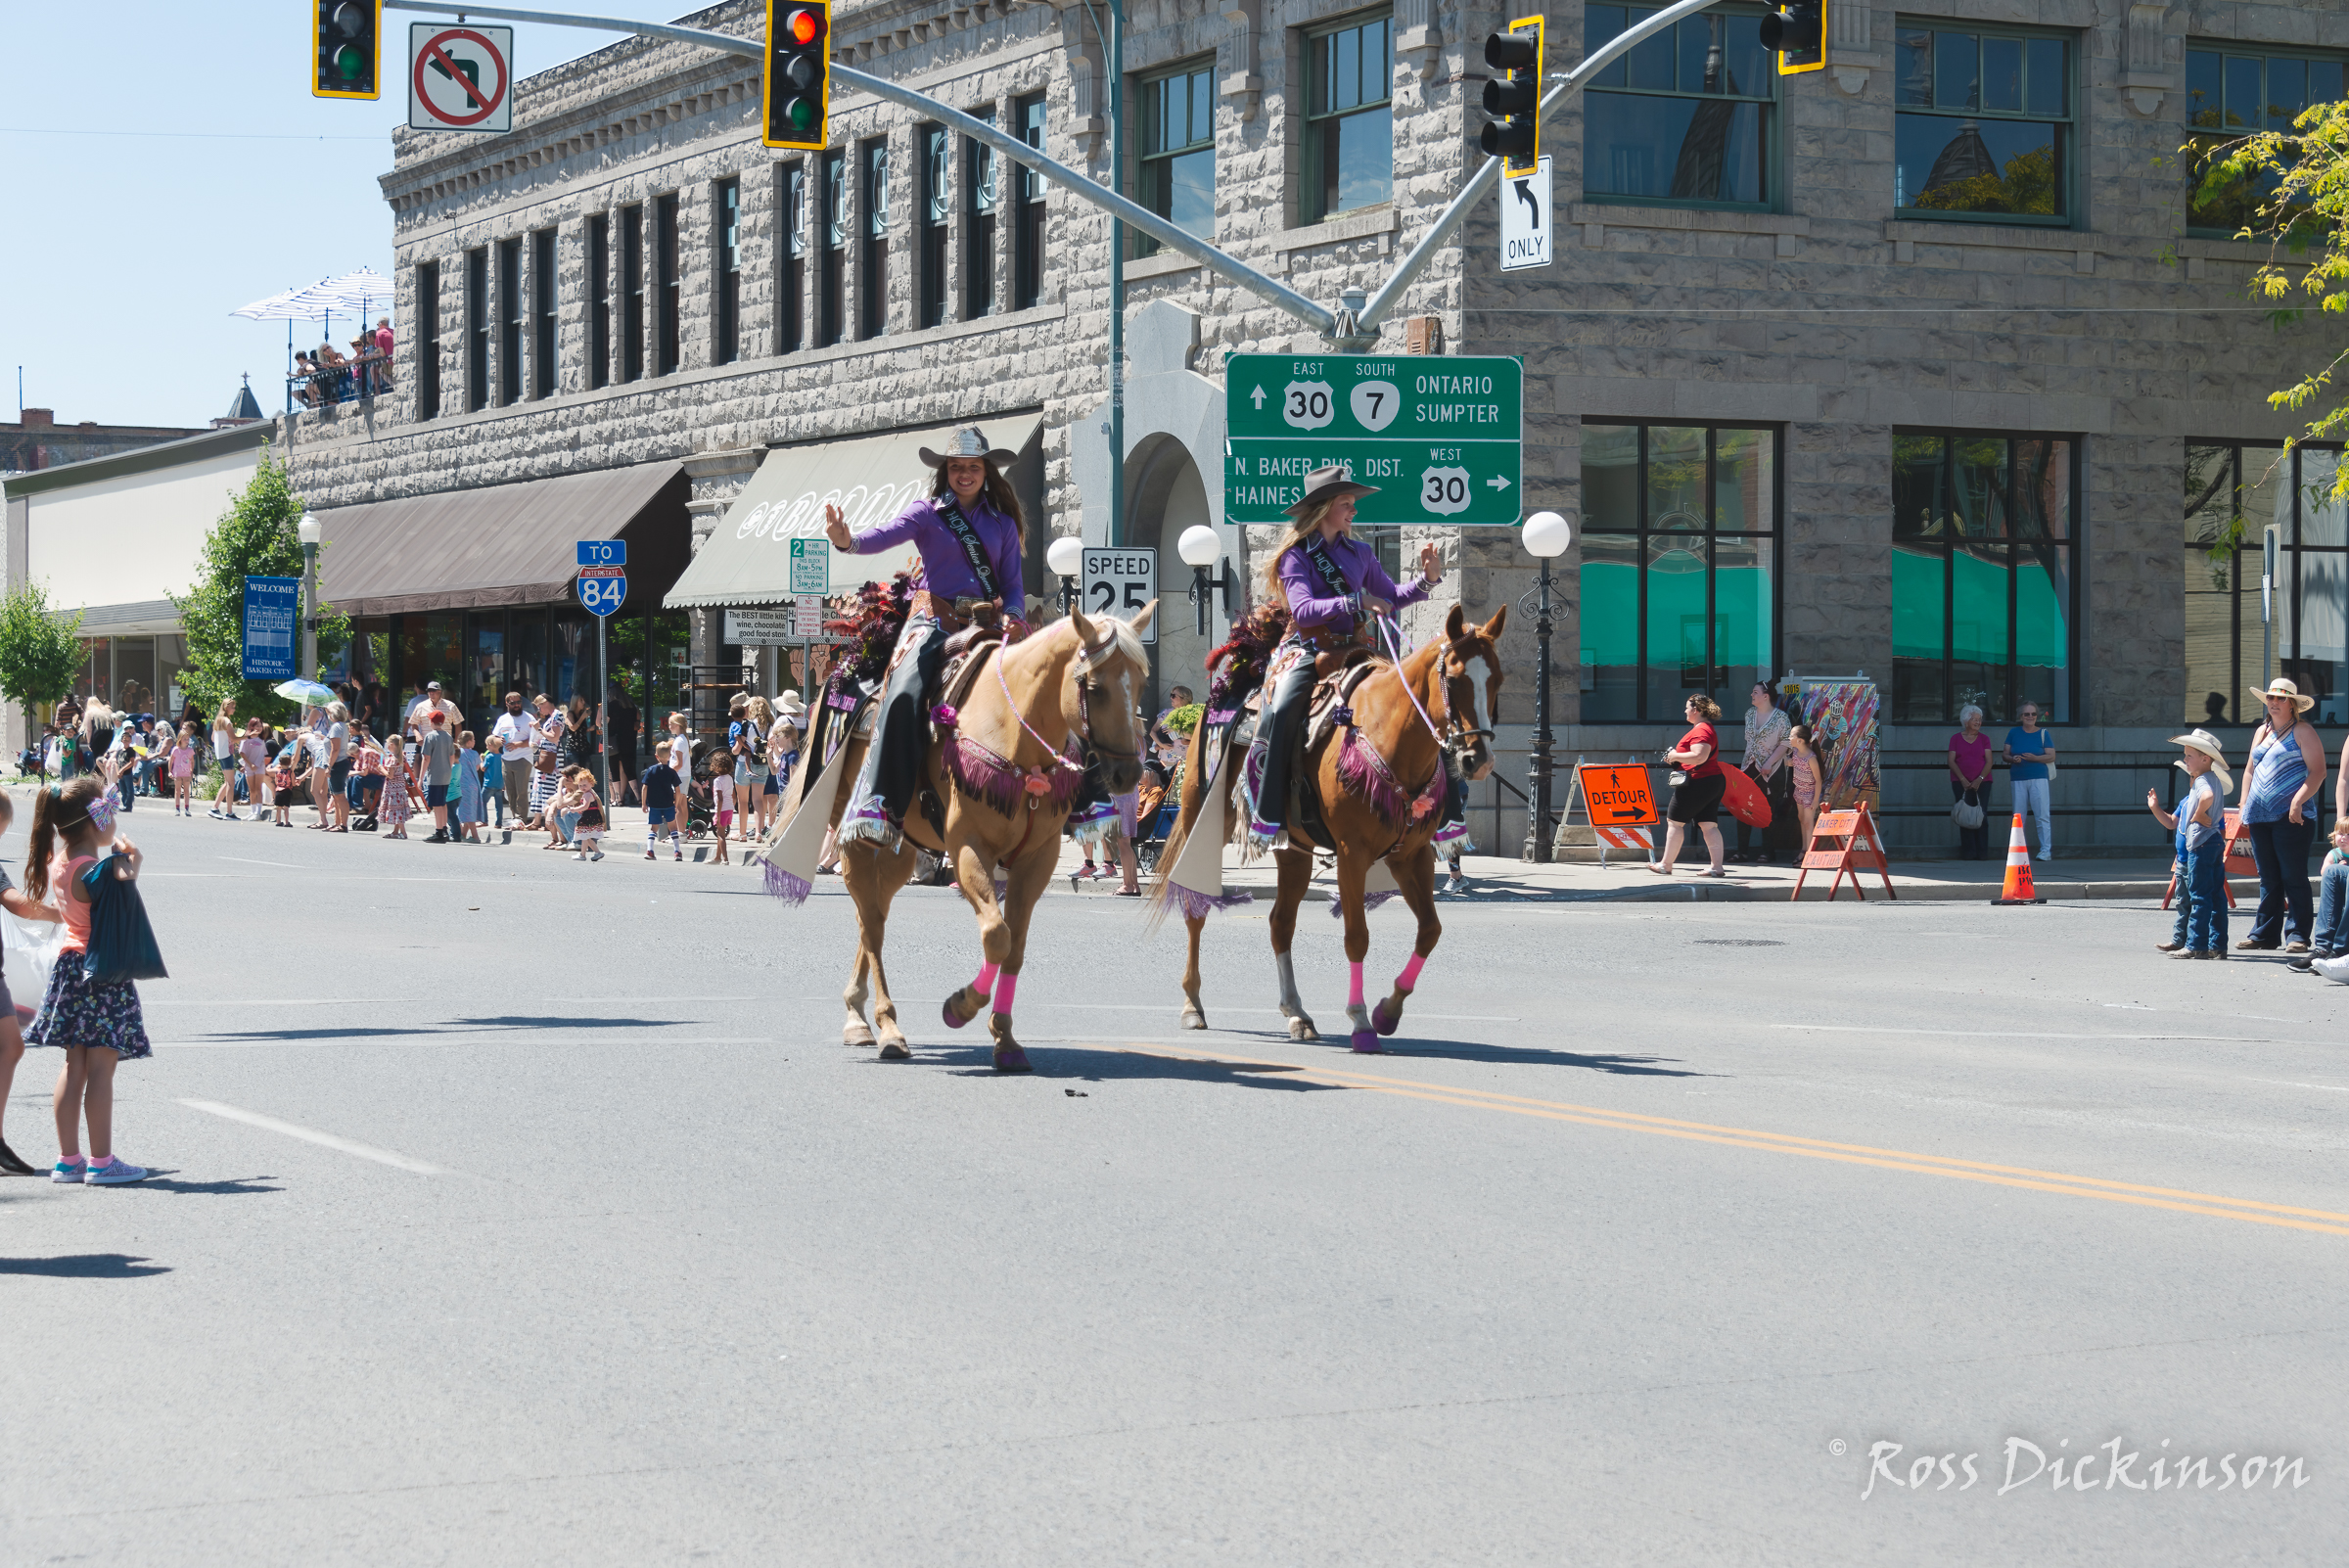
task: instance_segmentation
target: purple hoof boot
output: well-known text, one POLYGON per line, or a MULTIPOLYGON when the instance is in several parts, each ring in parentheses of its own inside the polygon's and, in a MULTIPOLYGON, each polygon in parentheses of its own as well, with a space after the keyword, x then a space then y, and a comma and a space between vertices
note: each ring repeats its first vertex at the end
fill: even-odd
POLYGON ((1382 1054, 1385 1048, 1380 1044, 1377 1034, 1365 1030, 1354 1032, 1351 1038, 1351 1048, 1354 1053, 1362 1054, 1382 1054))
POLYGON ((947 998, 942 1007, 942 1018, 945 1027, 952 1030, 958 1030, 964 1028, 970 1020, 959 1015, 956 1010, 955 1003, 959 996, 960 992, 947 998))
POLYGON ((1400 1013, 1389 1014, 1383 1001, 1374 1005, 1371 1012, 1371 1020, 1376 1034, 1382 1037, 1388 1037, 1395 1034, 1400 1025, 1400 1013))
POLYGON ((993 1070, 1005 1074, 1024 1074, 1032 1071, 1032 1065, 1023 1048, 1016 1043, 995 1045, 993 1053, 993 1070))

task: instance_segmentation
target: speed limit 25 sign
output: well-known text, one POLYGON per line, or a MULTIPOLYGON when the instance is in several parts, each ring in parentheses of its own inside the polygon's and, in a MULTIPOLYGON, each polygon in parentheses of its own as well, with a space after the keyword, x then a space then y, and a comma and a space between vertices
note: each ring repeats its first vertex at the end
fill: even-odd
MULTIPOLYGON (((1113 615, 1129 621, 1156 597, 1157 551, 1152 548, 1086 548, 1082 553, 1080 605, 1086 615, 1113 615)), ((1156 616, 1141 633, 1144 643, 1155 643, 1156 616)))

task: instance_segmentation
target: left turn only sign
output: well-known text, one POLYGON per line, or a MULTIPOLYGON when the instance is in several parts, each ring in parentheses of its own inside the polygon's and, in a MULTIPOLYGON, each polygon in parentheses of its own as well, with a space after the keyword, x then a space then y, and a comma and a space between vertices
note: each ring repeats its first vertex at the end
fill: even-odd
POLYGON ((512 27, 410 23, 409 128, 503 133, 512 129, 512 27))

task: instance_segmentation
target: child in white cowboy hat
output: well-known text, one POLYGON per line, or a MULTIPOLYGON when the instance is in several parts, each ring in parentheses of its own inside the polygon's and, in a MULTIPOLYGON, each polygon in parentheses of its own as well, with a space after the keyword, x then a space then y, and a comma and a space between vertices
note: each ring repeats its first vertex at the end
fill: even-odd
POLYGON ((2155 790, 2147 790, 2147 808, 2174 837, 2177 914, 2173 939, 2158 949, 2181 959, 2224 959, 2227 955, 2228 916, 2225 872, 2224 798, 2234 786, 2223 760, 2222 744, 2206 730, 2199 728, 2170 740, 2185 750, 2179 765, 2189 777, 2175 813, 2162 809, 2155 790))

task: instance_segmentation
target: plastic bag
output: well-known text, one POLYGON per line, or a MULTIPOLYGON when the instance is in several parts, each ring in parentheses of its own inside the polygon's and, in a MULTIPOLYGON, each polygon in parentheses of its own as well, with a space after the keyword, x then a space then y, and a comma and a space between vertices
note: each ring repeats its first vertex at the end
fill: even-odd
POLYGON ((0 952, 5 954, 5 972, 15 979, 13 989, 37 1001, 45 993, 66 935, 62 922, 24 920, 0 909, 0 952), (29 987, 22 983, 28 978, 33 982, 29 987))
POLYGON ((91 901, 90 936, 83 965, 84 978, 92 982, 116 982, 168 978, 135 882, 113 875, 113 853, 98 859, 81 877, 91 901))

